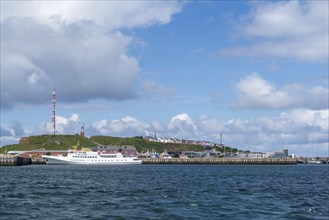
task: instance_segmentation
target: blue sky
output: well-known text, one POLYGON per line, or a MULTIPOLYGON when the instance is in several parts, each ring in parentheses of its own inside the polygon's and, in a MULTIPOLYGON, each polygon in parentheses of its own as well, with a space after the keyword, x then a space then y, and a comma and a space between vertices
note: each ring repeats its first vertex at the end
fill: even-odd
POLYGON ((225 144, 239 149, 268 152, 288 148, 291 153, 303 156, 327 156, 329 152, 328 129, 328 1, 111 1, 1 1, 1 146, 17 142, 21 136, 51 134, 51 90, 56 86, 57 102, 57 134, 72 134, 77 132, 84 123, 87 136, 98 135, 121 136, 119 137, 153 135, 155 130, 159 136, 219 142, 221 132, 225 144))

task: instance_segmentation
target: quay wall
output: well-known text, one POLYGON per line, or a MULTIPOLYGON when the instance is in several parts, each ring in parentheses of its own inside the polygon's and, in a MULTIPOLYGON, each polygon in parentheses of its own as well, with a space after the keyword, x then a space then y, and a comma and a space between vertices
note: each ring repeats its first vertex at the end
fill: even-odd
POLYGON ((41 165, 39 164, 43 165, 41 164, 46 164, 45 160, 41 157, 31 157, 31 164, 36 164, 41 165))
MULTIPOLYGON (((296 165, 298 161, 296 158, 237 158, 141 158, 143 164, 207 164, 230 165, 296 165)), ((46 164, 42 157, 18 157, 6 156, 4 157, 0 157, 0 166, 17 166, 33 164, 46 164)))
POLYGON ((3 156, 1 157, 0 158, 0 166, 17 166, 28 165, 32 163, 31 160, 31 158, 24 157, 20 157, 16 156, 15 157, 9 156, 3 156))
POLYGON ((143 164, 207 164, 230 165, 296 165, 297 163, 297 159, 293 158, 239 158, 141 158, 143 164))

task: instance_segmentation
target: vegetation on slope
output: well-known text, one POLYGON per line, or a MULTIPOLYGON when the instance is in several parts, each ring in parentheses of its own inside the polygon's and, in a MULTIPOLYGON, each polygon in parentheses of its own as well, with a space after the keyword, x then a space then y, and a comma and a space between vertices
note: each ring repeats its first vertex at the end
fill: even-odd
POLYGON ((135 146, 138 152, 155 151, 155 152, 172 151, 185 151, 189 150, 194 151, 203 151, 205 146, 197 145, 188 145, 184 144, 168 143, 150 142, 145 140, 141 137, 122 138, 118 137, 104 136, 93 136, 89 138, 76 135, 41 135, 39 136, 34 136, 28 137, 21 139, 20 144, 8 145, 0 148, 0 153, 4 153, 10 151, 25 151, 38 149, 43 148, 47 150, 66 150, 79 142, 81 147, 90 147, 100 145, 128 146, 135 146))
POLYGON ((87 138, 76 135, 41 135, 39 136, 32 136, 24 138, 21 139, 20 144, 17 144, 4 146, 0 149, 0 153, 4 153, 6 151, 24 151, 33 150, 37 149, 44 148, 47 150, 66 150, 70 147, 74 145, 78 142, 83 146, 92 146, 95 144, 92 142, 87 138))
POLYGON ((89 139, 93 141, 94 142, 99 143, 103 145, 127 146, 135 146, 138 152, 143 152, 150 151, 148 152, 156 151, 154 152, 172 151, 185 151, 189 150, 194 151, 202 151, 204 150, 204 146, 198 145, 191 145, 172 143, 168 143, 152 142, 145 140, 141 137, 123 138, 116 137, 102 136, 94 136, 89 139))
MULTIPOLYGON (((188 151, 204 151, 204 146, 198 145, 184 144, 170 143, 150 142, 146 140, 139 136, 137 137, 124 138, 107 136, 93 136, 89 138, 76 135, 41 135, 39 136, 34 136, 26 137, 21 139, 19 144, 9 145, 0 148, 0 153, 4 153, 10 151, 26 151, 39 149, 43 148, 47 150, 66 150, 79 142, 80 147, 94 147, 98 145, 102 145, 109 146, 107 145, 118 146, 135 146, 138 152, 156 152, 160 153, 166 151, 173 151, 177 152, 188 151)), ((236 152, 239 151, 235 148, 233 149, 225 145, 225 152, 236 152)), ((220 146, 222 147, 217 147, 217 150, 224 152, 224 146, 220 146)))

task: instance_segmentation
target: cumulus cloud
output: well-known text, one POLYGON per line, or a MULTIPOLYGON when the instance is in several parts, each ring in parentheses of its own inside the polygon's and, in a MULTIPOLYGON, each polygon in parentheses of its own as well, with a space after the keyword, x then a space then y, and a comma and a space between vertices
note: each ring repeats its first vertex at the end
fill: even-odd
POLYGON ((197 127, 194 122, 187 113, 183 113, 175 116, 171 119, 167 126, 167 132, 171 135, 175 134, 181 137, 182 138, 191 138, 196 135, 197 129, 197 127))
MULTIPOLYGON (((329 113, 328 109, 317 110, 305 109, 302 108, 284 112, 276 116, 268 117, 263 116, 254 119, 236 118, 227 121, 223 121, 203 115, 194 120, 186 113, 177 114, 165 123, 157 121, 145 122, 131 116, 125 116, 119 119, 103 119, 96 121, 85 127, 87 136, 102 135, 125 137, 153 135, 156 131, 158 136, 173 138, 211 141, 216 143, 220 143, 220 134, 223 133, 223 144, 240 149, 265 152, 270 151, 279 151, 285 148, 289 149, 291 153, 298 153, 299 155, 310 156, 313 144, 315 149, 314 152, 319 155, 327 156, 327 147, 329 143, 329 139, 328 135, 329 129, 329 113)), ((57 116, 57 134, 69 134, 78 133, 81 127, 81 123, 78 115, 74 114, 69 117, 57 116)), ((19 138, 15 133, 13 128, 5 128, 1 127, 1 145, 18 142, 19 138)), ((44 123, 28 135, 37 135, 47 133, 52 133, 52 127, 51 123, 44 123)), ((27 131, 23 130, 26 136, 27 131)))
POLYGON ((13 16, 30 17, 34 17, 40 22, 47 24, 56 26, 56 22, 74 23, 83 20, 92 21, 101 26, 105 26, 110 29, 126 28, 143 27, 156 24, 165 24, 171 21, 171 16, 176 13, 180 12, 182 4, 176 1, 172 1, 168 2, 164 1, 155 2, 151 1, 122 2, 114 1, 100 1, 96 2, 92 1, 45 1, 41 2, 35 1, 22 1, 18 3, 11 1, 1 2, 1 21, 13 16), (48 20, 50 18, 56 18, 56 21, 48 20))
POLYGON ((25 135, 26 132, 25 131, 23 128, 21 123, 17 121, 15 121, 12 126, 12 128, 11 126, 14 135, 19 137, 25 135))
POLYGON ((147 124, 137 119, 130 116, 126 116, 122 118, 110 121, 106 119, 103 119, 95 122, 86 130, 92 134, 117 136, 121 137, 122 136, 128 137, 133 136, 138 136, 142 135, 143 136, 147 126, 149 126, 147 124))
POLYGON ((272 109, 295 108, 306 108, 319 109, 328 108, 328 89, 321 87, 316 87, 308 88, 300 84, 296 84, 286 85, 280 88, 276 88, 276 86, 265 80, 258 74, 255 73, 247 76, 235 85, 235 89, 237 96, 234 104, 232 105, 236 108, 249 109, 272 109))
POLYGON ((19 139, 27 134, 30 134, 29 131, 25 130, 20 122, 16 121, 14 121, 12 125, 8 128, 4 128, 3 126, 0 126, 0 147, 10 144, 18 143, 19 139))
POLYGON ((94 99, 119 100, 136 98, 136 80, 140 70, 138 60, 128 53, 134 41, 133 37, 123 34, 121 29, 144 27, 156 24, 165 24, 170 22, 172 15, 180 11, 181 5, 176 2, 119 2, 89 2, 85 1, 75 2, 37 2, 33 1, 17 2, 6 1, 1 3, 1 93, 1 108, 13 108, 17 103, 42 104, 49 101, 49 94, 52 88, 56 87, 62 102, 82 102, 94 99))
POLYGON ((25 134, 29 132, 25 130, 24 129, 21 123, 15 120, 9 128, 2 128, 4 127, 0 126, 0 137, 21 137, 25 135, 25 134))
POLYGON ((328 129, 329 113, 328 109, 319 110, 301 109, 296 109, 291 111, 282 113, 278 116, 274 117, 262 117, 251 120, 241 119, 233 119, 224 124, 225 132, 224 130, 226 141, 230 143, 235 143, 239 146, 246 146, 250 148, 261 149, 275 149, 279 150, 286 147, 292 149, 296 152, 303 152, 304 156, 311 156, 309 155, 312 145, 316 146, 318 152, 322 152, 323 155, 326 155, 327 147, 329 143, 328 129))
MULTIPOLYGON (((69 117, 68 118, 60 115, 56 115, 56 134, 72 134, 79 133, 80 129, 83 125, 80 119, 78 114, 74 113, 69 117)), ((48 134, 52 134, 53 132, 53 124, 50 122, 46 122, 39 124, 36 129, 32 132, 32 135, 48 134)))
POLYGON ((249 14, 241 16, 237 24, 237 31, 236 35, 247 40, 247 45, 240 45, 236 47, 222 50, 222 55, 245 56, 256 56, 260 57, 267 56, 313 61, 327 61, 328 57, 328 1, 280 1, 276 2, 255 2, 249 14))

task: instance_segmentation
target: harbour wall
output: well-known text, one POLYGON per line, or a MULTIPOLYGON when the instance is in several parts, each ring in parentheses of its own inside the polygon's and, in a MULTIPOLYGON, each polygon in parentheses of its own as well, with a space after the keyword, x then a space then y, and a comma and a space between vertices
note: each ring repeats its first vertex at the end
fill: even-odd
POLYGON ((207 164, 230 165, 296 165, 298 161, 297 160, 296 158, 141 158, 143 164, 207 164))
POLYGON ((41 157, 31 157, 31 164, 42 164, 40 165, 45 164, 46 164, 45 160, 41 157))
POLYGON ((15 157, 9 156, 2 156, 4 157, 0 157, 0 166, 19 166, 32 164, 32 162, 31 158, 26 157, 22 157, 16 156, 15 157))
MULTIPOLYGON (((298 161, 296 158, 141 158, 143 164, 207 164, 228 165, 296 165, 298 161)), ((35 164, 46 164, 42 157, 16 157, 8 156, 6 157, 0 157, 0 166, 17 166, 35 164)))

